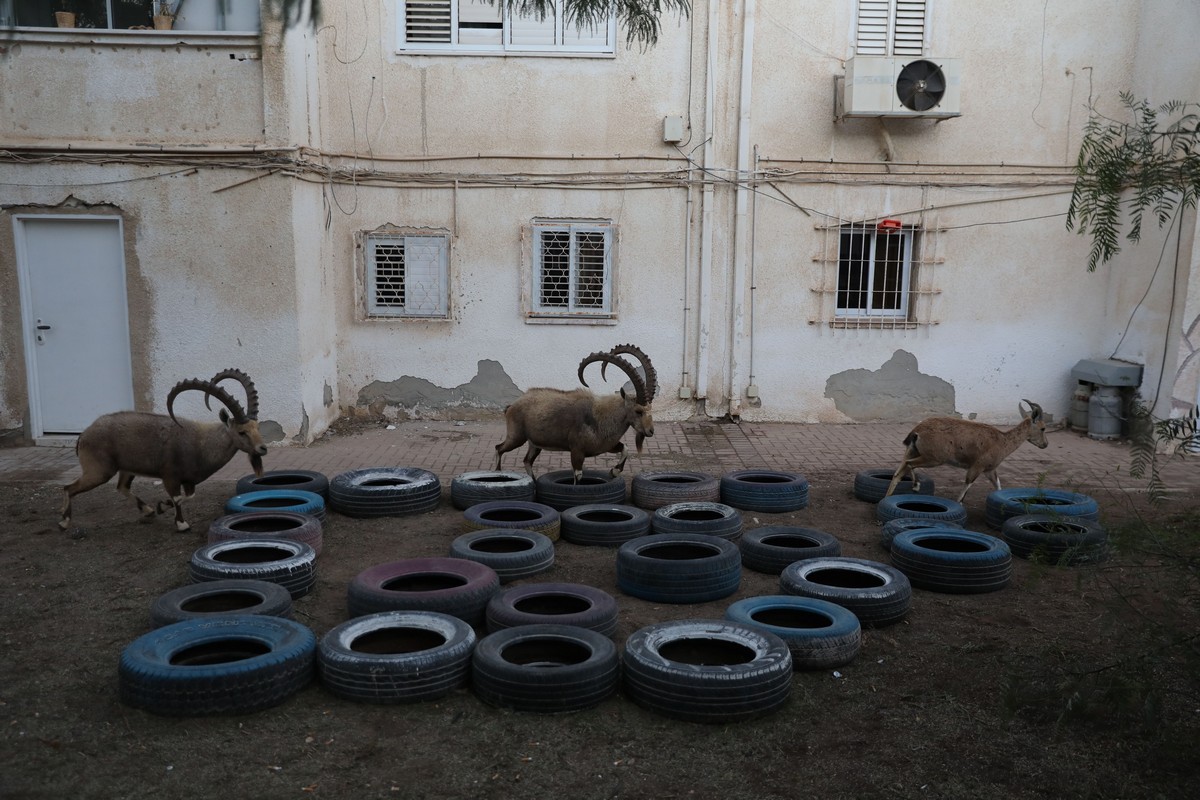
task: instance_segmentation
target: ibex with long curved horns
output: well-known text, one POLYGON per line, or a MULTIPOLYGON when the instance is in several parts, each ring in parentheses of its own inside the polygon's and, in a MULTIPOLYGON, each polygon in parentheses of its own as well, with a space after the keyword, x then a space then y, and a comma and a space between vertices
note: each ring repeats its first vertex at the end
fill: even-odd
POLYGON ((258 395, 253 383, 245 373, 235 369, 219 371, 211 380, 187 379, 176 384, 167 396, 167 415, 132 411, 117 412, 100 416, 77 438, 76 449, 83 475, 64 488, 65 496, 60 527, 65 530, 70 525, 72 497, 108 482, 118 472, 117 491, 134 499, 140 512, 147 518, 174 506, 177 531, 188 531, 189 525, 184 518, 183 501, 194 495, 195 487, 223 467, 239 450, 248 454, 255 474, 262 475, 262 460, 267 448, 258 429, 258 395), (203 391, 207 407, 210 396, 225 405, 219 414, 220 422, 207 423, 175 418, 172 403, 180 393, 190 390, 203 391), (161 479, 168 498, 151 507, 130 491, 135 475, 161 479), (234 379, 241 383, 246 393, 246 409, 218 384, 224 379, 234 379))
POLYGON ((587 387, 568 391, 551 388, 532 388, 505 409, 506 437, 496 448, 495 470, 500 470, 502 455, 530 442, 524 461, 527 472, 533 477, 533 463, 542 450, 569 451, 576 483, 582 476, 584 459, 606 453, 621 455, 620 461, 609 471, 613 477, 621 474, 627 459, 621 438, 629 428, 634 428, 636 449, 641 454, 644 439, 654 434, 651 404, 657 390, 657 375, 649 359, 637 346, 619 345, 606 352, 596 352, 584 357, 578 368, 579 381, 586 387, 584 368, 591 363, 602 362, 602 378, 609 363, 624 371, 634 388, 634 396, 630 396, 623 387, 618 395, 595 396, 587 387), (641 363, 644 378, 626 359, 618 358, 621 354, 631 355, 641 363))

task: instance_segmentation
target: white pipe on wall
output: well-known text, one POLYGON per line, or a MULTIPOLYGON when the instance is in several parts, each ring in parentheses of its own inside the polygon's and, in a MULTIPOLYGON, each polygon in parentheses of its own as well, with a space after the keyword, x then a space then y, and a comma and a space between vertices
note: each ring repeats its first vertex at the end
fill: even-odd
POLYGON ((740 415, 743 392, 748 383, 742 372, 739 357, 745 336, 747 266, 750 258, 749 213, 750 190, 748 183, 751 171, 751 114, 755 0, 743 0, 743 22, 741 72, 740 78, 737 165, 738 182, 736 192, 734 227, 734 252, 732 276, 731 339, 729 354, 729 414, 735 417, 740 415))
MULTIPOLYGON (((715 197, 714 182, 706 179, 701 198, 701 249, 698 281, 699 297, 697 312, 698 325, 696 383, 696 398, 706 399, 709 376, 709 319, 711 303, 712 254, 714 234, 713 220, 715 197)), ((715 72, 718 56, 718 25, 720 0, 709 0, 707 61, 705 77, 705 140, 703 154, 703 164, 705 171, 714 168, 714 128, 716 79, 715 72)))

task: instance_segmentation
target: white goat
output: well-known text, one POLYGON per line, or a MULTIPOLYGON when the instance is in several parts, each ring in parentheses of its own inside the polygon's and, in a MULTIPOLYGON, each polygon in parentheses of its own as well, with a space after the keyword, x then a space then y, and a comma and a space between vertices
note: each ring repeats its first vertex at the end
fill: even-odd
POLYGON ((607 353, 597 352, 584 357, 578 368, 579 381, 586 387, 583 368, 596 361, 602 362, 602 378, 609 363, 627 373, 636 395, 630 398, 623 387, 618 395, 596 396, 586 388, 567 391, 551 388, 532 388, 505 409, 506 437, 496 448, 495 470, 500 470, 502 455, 529 442, 524 461, 528 474, 533 477, 533 463, 542 450, 569 451, 575 482, 582 478, 584 459, 604 453, 620 454, 620 460, 609 472, 614 477, 620 475, 627 459, 621 438, 631 426, 636 432, 636 452, 641 453, 644 439, 654 434, 651 404, 657 389, 656 373, 648 357, 638 348, 631 345, 618 345, 607 353), (617 356, 624 353, 634 356, 641 362, 645 378, 630 364, 617 356))
POLYGON ((70 525, 72 497, 106 483, 119 472, 117 491, 133 498, 145 519, 161 512, 167 507, 174 506, 176 529, 181 532, 189 530, 183 511, 183 501, 194 495, 195 486, 223 467, 239 450, 249 454, 252 468, 257 475, 262 476, 262 458, 267 448, 258 429, 258 397, 252 381, 240 370, 230 369, 218 373, 210 380, 188 379, 176 384, 167 397, 167 415, 130 411, 117 412, 101 416, 79 435, 76 450, 82 469, 82 476, 64 488, 65 498, 59 527, 65 530, 70 525), (220 422, 205 423, 176 419, 173 412, 173 401, 180 392, 193 389, 204 392, 206 406, 211 395, 226 407, 219 412, 220 422), (135 475, 161 479, 169 498, 152 507, 131 493, 131 485, 135 475), (217 383, 230 377, 242 383, 247 397, 246 410, 217 383))
POLYGON ((903 460, 895 472, 885 495, 889 497, 906 474, 913 479, 913 491, 919 491, 919 477, 915 469, 947 464, 966 469, 963 488, 956 500, 961 503, 970 487, 981 474, 989 478, 997 491, 1001 488, 995 468, 1025 440, 1044 450, 1047 445, 1043 410, 1038 404, 1024 400, 1030 407, 1029 413, 1018 405, 1023 421, 1006 432, 986 424, 957 418, 937 417, 926 419, 913 428, 904 441, 906 448, 903 460))

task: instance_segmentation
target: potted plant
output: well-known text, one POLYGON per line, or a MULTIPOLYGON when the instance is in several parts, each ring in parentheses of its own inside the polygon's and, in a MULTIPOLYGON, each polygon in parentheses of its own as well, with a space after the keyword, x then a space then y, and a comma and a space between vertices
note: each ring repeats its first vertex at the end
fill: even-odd
POLYGON ((61 6, 61 10, 55 11, 55 18, 57 27, 62 28, 72 28, 76 27, 76 16, 75 12, 69 9, 68 0, 62 0, 61 6))
POLYGON ((184 0, 153 0, 153 9, 152 13, 153 27, 157 30, 169 30, 173 28, 175 18, 184 0))

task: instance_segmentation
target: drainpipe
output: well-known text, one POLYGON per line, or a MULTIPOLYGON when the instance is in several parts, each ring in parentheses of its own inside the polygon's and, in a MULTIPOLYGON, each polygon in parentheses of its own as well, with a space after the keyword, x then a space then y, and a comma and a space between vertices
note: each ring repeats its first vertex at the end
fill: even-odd
POLYGON ((698 302, 697 315, 698 323, 696 385, 696 399, 706 399, 709 376, 709 320, 711 304, 712 253, 714 233, 713 219, 715 199, 715 191, 710 171, 715 167, 714 138, 715 94, 715 72, 719 44, 718 40, 719 0, 709 0, 707 36, 708 40, 705 82, 705 109, 703 163, 705 169, 703 189, 701 196, 701 248, 698 281, 698 302))
POLYGON ((741 371, 739 359, 745 336, 746 302, 746 278, 750 257, 750 241, 749 200, 752 189, 746 184, 752 172, 751 157, 751 114, 755 0, 743 0, 743 26, 739 105, 739 117, 737 163, 738 182, 736 192, 734 227, 734 252, 732 276, 731 339, 729 363, 729 415, 736 418, 740 415, 743 393, 748 383, 741 371))

